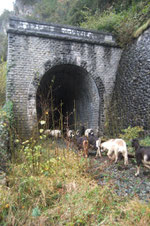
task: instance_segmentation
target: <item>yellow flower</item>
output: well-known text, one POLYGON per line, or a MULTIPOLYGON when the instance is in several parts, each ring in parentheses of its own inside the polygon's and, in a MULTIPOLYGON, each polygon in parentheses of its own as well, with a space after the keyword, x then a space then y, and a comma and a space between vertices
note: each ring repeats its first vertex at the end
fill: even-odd
POLYGON ((48 111, 46 111, 45 114, 48 115, 48 111))
POLYGON ((6 203, 5 208, 9 208, 9 204, 7 204, 6 203))
POLYGON ((40 129, 40 133, 41 133, 45 130, 42 129, 40 129))

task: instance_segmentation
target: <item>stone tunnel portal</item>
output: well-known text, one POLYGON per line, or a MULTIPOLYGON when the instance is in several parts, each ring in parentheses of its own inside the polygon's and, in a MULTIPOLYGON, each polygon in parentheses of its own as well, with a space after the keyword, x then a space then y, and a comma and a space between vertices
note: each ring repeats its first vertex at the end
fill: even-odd
POLYGON ((63 121, 64 127, 67 126, 72 129, 76 128, 81 125, 95 129, 98 127, 99 115, 99 94, 97 88, 93 79, 89 75, 87 71, 81 67, 73 65, 67 64, 62 64, 54 67, 47 71, 42 78, 37 91, 36 99, 37 117, 38 121, 42 118, 46 119, 48 128, 60 128, 61 121, 61 117, 63 114, 63 121))

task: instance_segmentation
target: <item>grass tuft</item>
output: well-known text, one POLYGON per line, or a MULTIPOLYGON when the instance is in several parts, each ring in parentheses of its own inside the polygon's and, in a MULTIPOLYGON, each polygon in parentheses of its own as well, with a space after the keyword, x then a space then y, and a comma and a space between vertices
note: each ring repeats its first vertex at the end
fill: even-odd
POLYGON ((145 226, 150 220, 150 208, 149 204, 143 203, 136 199, 132 200, 125 198, 118 197, 114 192, 112 183, 108 179, 108 183, 104 186, 99 186, 92 176, 87 173, 90 166, 90 160, 83 158, 81 154, 77 154, 70 150, 58 147, 57 143, 49 141, 41 141, 34 146, 38 146, 38 148, 32 147, 35 148, 36 152, 32 152, 31 147, 27 141, 26 144, 21 146, 16 159, 11 163, 9 172, 7 179, 9 187, 3 186, 0 187, 0 219, 1 225, 68 225, 141 225, 143 222, 145 226), (32 165, 39 165, 33 172, 32 165), (42 154, 39 156, 38 150, 42 154), (38 158, 34 157, 32 155, 38 156, 38 158), (32 162, 33 159, 38 162, 32 162))
POLYGON ((133 36, 134 38, 138 38, 150 25, 150 19, 139 28, 134 32, 133 36))

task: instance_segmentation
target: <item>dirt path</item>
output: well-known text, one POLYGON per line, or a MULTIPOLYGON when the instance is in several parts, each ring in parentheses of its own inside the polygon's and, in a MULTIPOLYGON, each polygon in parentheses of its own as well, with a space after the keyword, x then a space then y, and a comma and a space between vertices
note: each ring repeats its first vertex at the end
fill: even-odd
POLYGON ((95 159, 94 156, 89 156, 90 162, 90 167, 88 171, 97 181, 100 186, 104 186, 107 182, 111 182, 111 183, 115 190, 118 196, 129 196, 133 197, 134 196, 138 196, 140 200, 150 201, 150 170, 146 169, 145 167, 141 167, 140 176, 136 177, 135 175, 136 169, 135 159, 129 159, 129 163, 126 167, 125 165, 124 167, 123 160, 118 160, 118 163, 115 164, 114 162, 111 163, 106 156, 101 157, 103 158, 95 159))
MULTIPOLYGON (((139 199, 147 201, 150 201, 150 170, 146 169, 145 167, 141 167, 140 174, 141 175, 137 177, 135 176, 136 168, 135 159, 133 158, 129 158, 129 164, 126 166, 124 166, 123 159, 118 161, 116 164, 113 162, 108 161, 108 157, 103 155, 103 157, 101 158, 96 159, 95 157, 96 153, 95 151, 90 151, 89 158, 89 166, 88 173, 90 173, 94 178, 97 182, 99 186, 105 186, 109 181, 114 188, 118 196, 131 196, 131 197, 135 196, 139 197, 139 199)), ((77 154, 78 152, 76 147, 75 149, 75 146, 71 144, 69 149, 71 150, 73 149, 77 154)), ((66 147, 66 142, 65 144, 61 142, 60 141, 59 145, 62 148, 66 147)))

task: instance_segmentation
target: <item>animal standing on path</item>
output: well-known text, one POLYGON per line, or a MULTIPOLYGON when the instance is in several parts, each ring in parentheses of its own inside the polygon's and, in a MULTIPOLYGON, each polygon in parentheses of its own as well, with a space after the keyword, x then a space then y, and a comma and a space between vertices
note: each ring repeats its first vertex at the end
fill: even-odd
POLYGON ((88 156, 88 152, 89 144, 88 140, 84 140, 83 143, 83 152, 85 157, 87 158, 88 156))
POLYGON ((139 141, 137 139, 133 139, 132 142, 132 147, 136 148, 135 149, 135 154, 137 165, 137 173, 136 171, 135 176, 138 176, 140 172, 140 167, 142 163, 145 167, 146 167, 150 169, 150 146, 140 146, 139 141))
POLYGON ((124 165, 127 165, 128 163, 128 155, 126 143, 123 139, 111 139, 105 142, 101 143, 101 152, 106 151, 104 150, 108 150, 108 151, 107 155, 109 159, 113 160, 115 156, 115 164, 118 160, 119 153, 121 153, 123 155, 124 159, 124 165))

